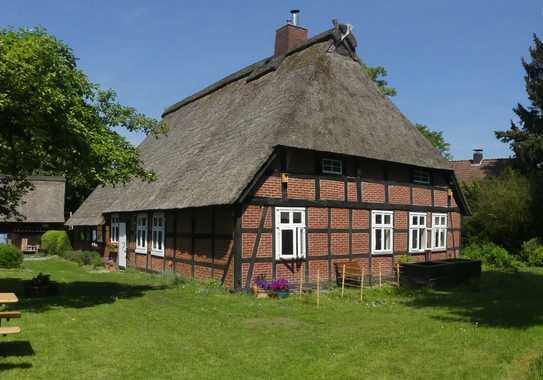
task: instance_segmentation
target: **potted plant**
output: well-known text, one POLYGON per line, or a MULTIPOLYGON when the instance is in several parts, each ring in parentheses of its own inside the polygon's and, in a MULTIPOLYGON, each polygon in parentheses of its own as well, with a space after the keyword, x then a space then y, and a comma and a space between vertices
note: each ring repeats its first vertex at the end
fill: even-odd
POLYGON ((281 278, 283 279, 279 279, 272 281, 271 285, 271 289, 275 296, 279 298, 285 298, 289 296, 289 283, 287 279, 281 278))
POLYGON ((261 276, 258 276, 253 285, 252 290, 253 294, 258 298, 267 298, 269 295, 270 288, 270 284, 266 281, 263 275, 259 275, 261 276))

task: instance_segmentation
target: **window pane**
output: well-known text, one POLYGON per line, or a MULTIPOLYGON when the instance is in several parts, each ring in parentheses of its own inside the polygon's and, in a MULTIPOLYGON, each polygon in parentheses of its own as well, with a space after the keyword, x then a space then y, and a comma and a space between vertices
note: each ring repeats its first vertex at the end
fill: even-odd
POLYGON ((163 238, 162 231, 158 231, 158 249, 161 250, 162 250, 163 246, 163 238))
POLYGON ((294 254, 293 249, 293 230, 287 229, 281 231, 281 254, 284 255, 292 255, 294 254))
POLYGON ((301 212, 294 212, 293 215, 293 223, 301 223, 301 212))
POLYGON ((418 224, 418 217, 414 216, 412 218, 412 222, 411 222, 413 226, 419 225, 418 224))
POLYGON ((384 249, 386 250, 390 250, 391 244, 391 230, 389 229, 385 229, 384 232, 384 249))
POLYGON ((440 245, 441 247, 445 247, 445 231, 443 228, 440 232, 441 239, 440 241, 440 245))
POLYGON ((382 229, 376 229, 375 232, 375 250, 380 251, 378 250, 382 250, 382 229))
POLYGON ((376 214, 375 219, 375 223, 378 224, 382 224, 382 214, 376 214))
POLYGON ((391 223, 391 215, 389 214, 385 214, 384 217, 384 222, 386 225, 390 225, 391 223))
POLYGON ((288 224, 290 221, 290 217, 289 219, 290 213, 288 212, 281 212, 280 215, 280 220, 282 224, 288 224))
POLYGON ((412 232, 412 241, 411 248, 414 249, 418 249, 418 234, 416 229, 414 229, 410 232, 412 232))

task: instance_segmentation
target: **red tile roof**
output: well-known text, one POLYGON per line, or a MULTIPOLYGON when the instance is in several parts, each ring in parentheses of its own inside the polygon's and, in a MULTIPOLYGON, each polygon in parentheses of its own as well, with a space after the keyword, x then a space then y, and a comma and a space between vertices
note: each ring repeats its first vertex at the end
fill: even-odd
POLYGON ((473 160, 459 160, 451 161, 451 164, 459 182, 469 184, 477 180, 479 180, 489 176, 498 176, 508 167, 512 164, 512 159, 508 158, 500 158, 496 159, 485 159, 479 164, 473 164, 473 160))

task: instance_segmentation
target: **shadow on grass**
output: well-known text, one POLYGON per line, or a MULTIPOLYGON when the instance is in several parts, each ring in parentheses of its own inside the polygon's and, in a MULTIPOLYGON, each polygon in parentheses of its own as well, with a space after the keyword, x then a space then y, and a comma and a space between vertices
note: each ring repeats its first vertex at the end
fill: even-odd
POLYGON ((114 302, 118 299, 128 299, 142 296, 148 291, 167 289, 167 286, 134 285, 112 282, 77 281, 69 282, 59 282, 60 288, 58 295, 49 296, 43 297, 29 298, 25 296, 25 288, 29 281, 16 278, 5 278, 0 280, 0 292, 15 292, 21 301, 15 305, 11 305, 10 309, 19 309, 24 311, 41 312, 47 311, 52 307, 58 307, 81 308, 90 307, 102 304, 109 304, 114 302))
POLYGON ((28 341, 10 341, 8 342, 0 342, 0 357, 4 358, 10 356, 31 356, 35 355, 35 351, 33 349, 31 345, 28 341))
POLYGON ((32 367, 32 364, 28 363, 0 363, 0 372, 7 370, 14 369, 28 369, 32 367))
POLYGON ((484 326, 510 328, 528 328, 543 323, 543 275, 527 271, 515 272, 493 271, 484 271, 478 287, 460 287, 455 289, 444 291, 421 290, 416 292, 414 296, 405 301, 405 305, 415 308, 425 308, 444 309, 449 313, 445 316, 435 316, 435 318, 446 321, 467 321, 484 326))

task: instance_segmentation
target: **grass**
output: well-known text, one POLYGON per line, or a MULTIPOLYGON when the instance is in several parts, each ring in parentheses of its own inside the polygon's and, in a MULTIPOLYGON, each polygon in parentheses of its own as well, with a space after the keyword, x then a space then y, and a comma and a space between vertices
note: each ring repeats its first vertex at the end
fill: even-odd
POLYGON ((479 289, 459 289, 451 291, 400 291, 389 287, 367 290, 365 302, 360 305, 357 292, 349 290, 343 299, 336 289, 323 297, 317 310, 313 296, 293 297, 283 300, 258 300, 247 295, 228 293, 216 286, 208 286, 132 271, 121 273, 98 273, 60 259, 25 261, 24 268, 17 270, 0 270, 0 291, 21 290, 21 279, 28 279, 40 272, 46 272, 63 286, 62 296, 40 299, 23 299, 18 306, 23 312, 23 318, 9 323, 20 325, 23 332, 15 337, 0 337, 0 375, 2 379, 40 378, 137 379, 160 378, 285 378, 308 379, 349 378, 420 379, 444 378, 541 379, 543 368, 543 271, 532 269, 514 273, 485 271, 479 289))

